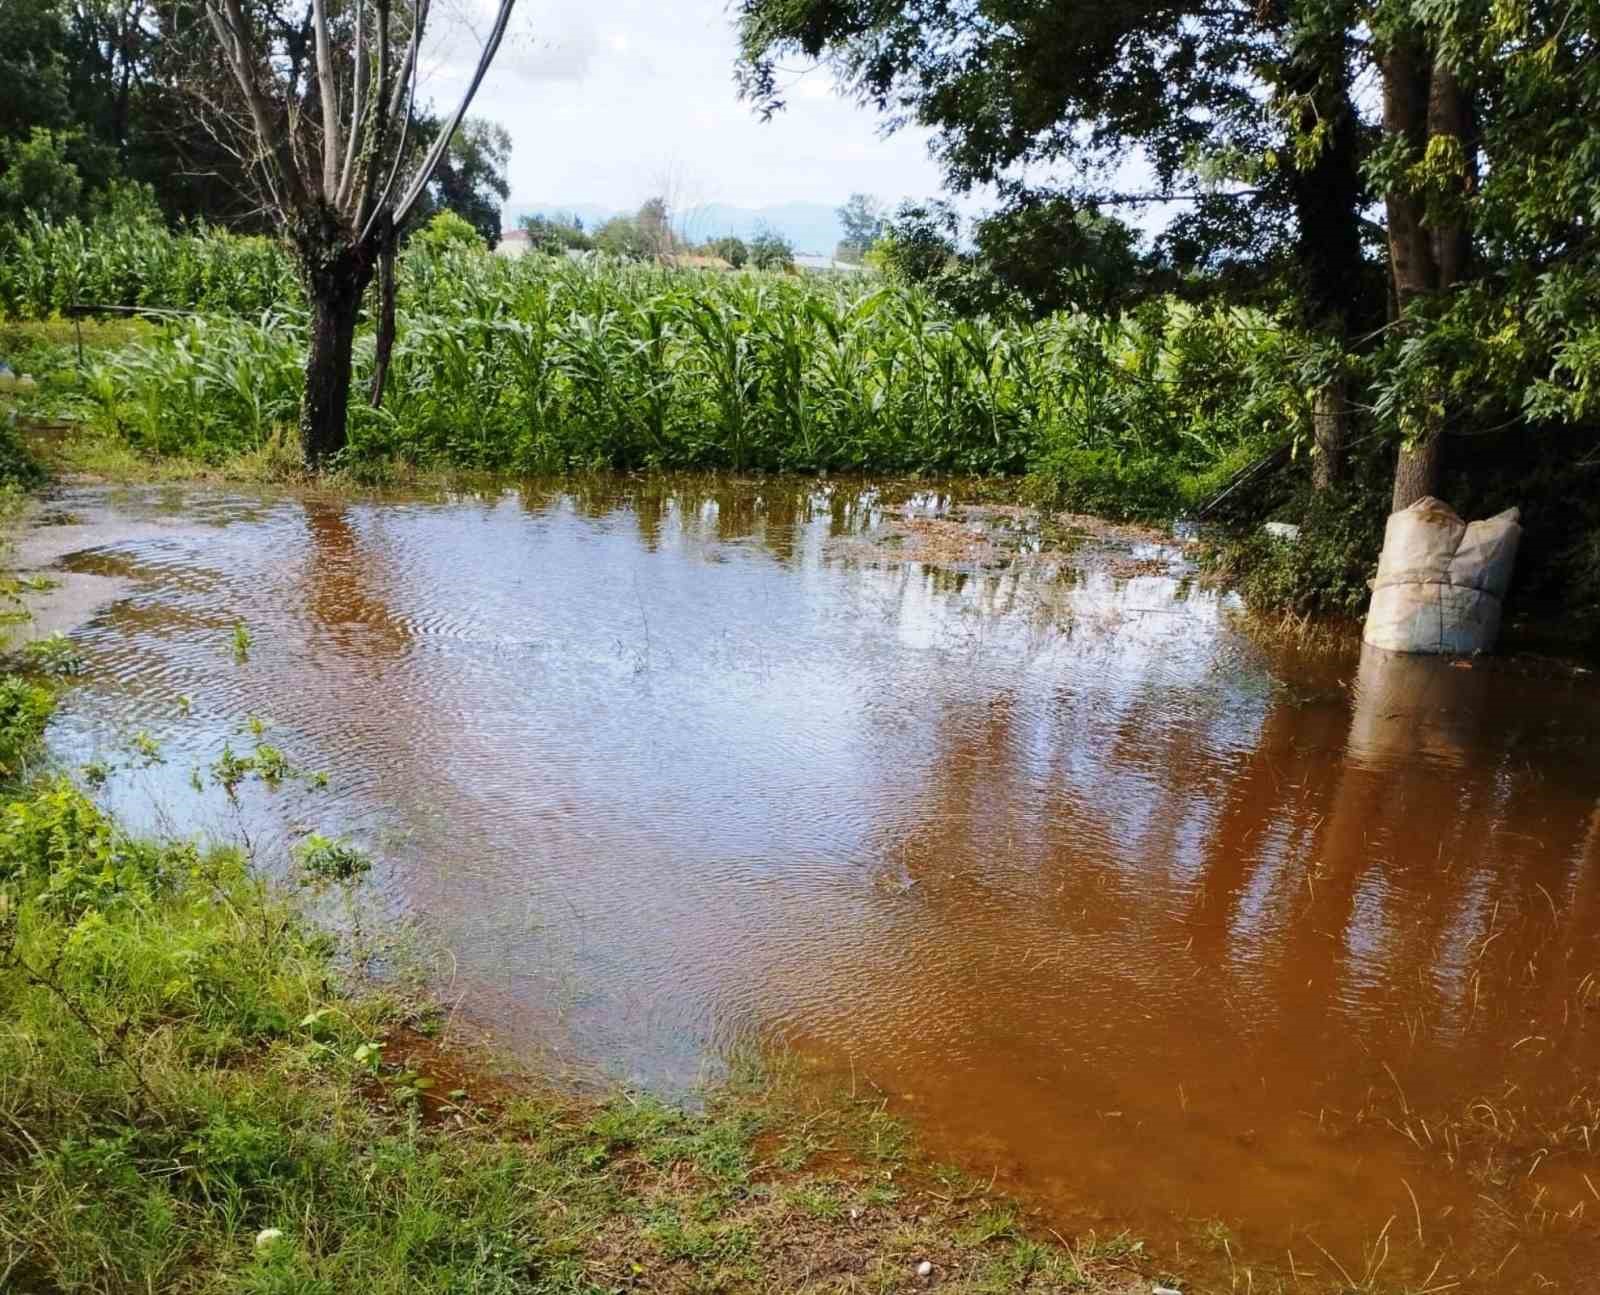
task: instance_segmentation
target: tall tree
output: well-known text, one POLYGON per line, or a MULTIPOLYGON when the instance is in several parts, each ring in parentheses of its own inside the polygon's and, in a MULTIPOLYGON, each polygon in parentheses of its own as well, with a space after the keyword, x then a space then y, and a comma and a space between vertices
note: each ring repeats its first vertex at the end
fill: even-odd
MULTIPOLYGON (((855 96, 887 113, 891 126, 913 122, 934 131, 934 150, 953 189, 994 183, 1008 205, 1037 204, 1042 195, 1026 181, 1030 173, 1070 171, 1059 195, 1064 210, 1128 211, 1160 202, 1184 210, 1165 244, 1214 274, 1229 261, 1259 287, 1290 270, 1304 281, 1306 321, 1338 348, 1349 331, 1349 304, 1362 277, 1359 129, 1351 99, 1350 30, 1355 17, 1345 0, 1278 0, 1198 6, 1170 0, 1109 0, 1096 4, 1061 4, 1053 0, 932 0, 902 7, 870 0, 741 0, 741 92, 768 115, 784 106, 779 70, 785 58, 825 59, 855 96), (1155 182, 1146 191, 1125 192, 1120 165, 1136 150, 1155 182)), ((1329 468, 1338 464, 1346 405, 1337 373, 1331 373, 1318 422, 1329 468)))
MULTIPOLYGON (((1378 161, 1385 179, 1384 192, 1395 317, 1403 333, 1424 326, 1423 317, 1466 273, 1471 241, 1464 206, 1475 145, 1469 137, 1470 110, 1467 87, 1437 29, 1430 31, 1408 5, 1397 4, 1379 12, 1375 33, 1382 79, 1384 150, 1378 161)), ((1391 507, 1395 512, 1438 490, 1442 472, 1444 407, 1441 395, 1433 392, 1418 426, 1408 428, 1399 450, 1391 507)))
MULTIPOLYGON (((502 206, 509 196, 507 169, 512 147, 511 135, 502 125, 482 119, 468 118, 463 121, 412 217, 417 225, 441 210, 451 210, 470 223, 491 249, 499 243, 502 227, 502 206)), ((429 146, 442 124, 431 118, 418 122, 418 144, 429 146)))
POLYGON ((836 212, 843 232, 835 253, 837 259, 848 262, 860 262, 882 233, 886 222, 886 214, 882 203, 874 196, 855 192, 836 212))
POLYGON ((195 92, 206 104, 203 120, 217 138, 237 151, 261 184, 266 205, 279 217, 298 254, 312 318, 300 419, 302 446, 308 467, 323 468, 345 445, 354 335, 363 292, 382 267, 376 391, 380 391, 394 327, 393 261, 397 232, 425 195, 501 43, 515 0, 501 0, 463 96, 425 151, 413 149, 419 52, 429 21, 429 0, 312 0, 304 18, 287 14, 269 0, 252 10, 244 0, 202 0, 203 14, 227 77, 206 77, 196 68, 195 92))
POLYGON ((1280 0, 1272 19, 1283 35, 1285 58, 1268 73, 1273 83, 1273 103, 1293 150, 1286 181, 1295 218, 1294 251, 1297 297, 1302 325, 1322 341, 1325 363, 1313 393, 1313 480, 1320 489, 1333 485, 1343 474, 1351 407, 1343 357, 1355 333, 1367 322, 1361 287, 1366 266, 1358 215, 1367 198, 1361 174, 1363 132, 1352 96, 1354 5, 1351 0, 1280 0))

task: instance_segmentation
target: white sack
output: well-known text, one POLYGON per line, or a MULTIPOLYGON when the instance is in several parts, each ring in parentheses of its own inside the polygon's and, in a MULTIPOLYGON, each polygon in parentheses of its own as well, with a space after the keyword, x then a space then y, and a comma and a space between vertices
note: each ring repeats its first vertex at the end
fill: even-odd
POLYGON ((1498 635, 1503 599, 1510 581, 1521 531, 1518 510, 1511 509, 1495 517, 1465 524, 1446 503, 1427 496, 1389 518, 1364 634, 1365 643, 1395 652, 1467 654, 1491 650, 1498 635))

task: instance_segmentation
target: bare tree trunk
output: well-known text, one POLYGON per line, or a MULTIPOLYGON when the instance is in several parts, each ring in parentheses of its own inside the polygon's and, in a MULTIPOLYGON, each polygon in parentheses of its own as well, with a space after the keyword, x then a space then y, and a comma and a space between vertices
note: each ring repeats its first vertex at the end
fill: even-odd
POLYGON ((1331 380, 1314 392, 1312 414, 1314 450, 1312 469, 1313 488, 1321 492, 1343 479, 1344 452, 1349 411, 1346 380, 1341 376, 1331 380))
POLYGON ((206 100, 206 111, 230 122, 219 138, 228 147, 237 128, 239 156, 251 156, 267 204, 293 233, 311 311, 311 326, 300 424, 306 467, 321 470, 345 447, 354 335, 362 298, 378 261, 383 261, 379 371, 372 391, 374 405, 380 398, 394 334, 393 231, 403 226, 432 180, 495 57, 512 15, 515 0, 500 0, 468 86, 424 153, 410 166, 417 86, 417 59, 428 23, 429 0, 402 2, 405 56, 392 66, 400 35, 391 25, 393 0, 376 0, 369 23, 359 2, 350 25, 326 0, 311 0, 303 25, 261 24, 249 0, 202 0, 200 8, 238 93, 232 116, 206 100), (309 125, 309 86, 301 74, 311 40, 321 138, 309 125), (339 67, 351 67, 341 92, 339 67))
MULTIPOLYGON (((1418 194, 1392 189, 1385 197, 1394 298, 1401 323, 1412 303, 1441 286, 1434 237, 1424 224, 1424 205, 1418 194)), ((1418 40, 1400 36, 1382 58, 1384 132, 1405 137, 1413 157, 1421 158, 1427 143, 1431 112, 1430 65, 1418 40)), ((1400 511, 1421 498, 1438 492, 1442 462, 1442 425, 1432 416, 1418 440, 1400 445, 1391 504, 1392 511, 1400 511)))
POLYGON ((1436 494, 1439 488, 1442 438, 1438 427, 1430 427, 1426 434, 1416 442, 1401 446, 1396 467, 1391 507, 1392 512, 1401 511, 1422 498, 1436 494))
POLYGON ((395 338, 396 322, 395 286, 395 239, 390 231, 384 239, 379 255, 379 315, 377 327, 374 371, 369 396, 370 407, 377 409, 381 407, 395 338))
POLYGON ((302 446, 307 468, 316 472, 327 466, 346 444, 346 426, 352 375, 353 343, 362 296, 372 273, 369 265, 349 248, 341 248, 315 265, 308 276, 307 291, 311 306, 310 336, 300 421, 302 446))

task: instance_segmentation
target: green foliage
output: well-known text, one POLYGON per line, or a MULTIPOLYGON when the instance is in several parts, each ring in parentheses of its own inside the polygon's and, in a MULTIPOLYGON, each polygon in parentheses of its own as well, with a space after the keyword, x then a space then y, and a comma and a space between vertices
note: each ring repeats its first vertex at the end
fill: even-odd
POLYGON ((871 252, 871 262, 905 283, 919 284, 951 309, 963 314, 994 313, 1038 318, 1066 309, 1109 311, 1148 292, 1145 260, 1137 252, 1137 233, 1125 223, 1057 195, 1022 190, 1002 209, 971 224, 971 247, 963 246, 963 221, 948 201, 905 202, 885 224, 871 252))
POLYGON ((655 255, 657 250, 656 244, 635 218, 619 215, 603 223, 596 231, 593 237, 594 248, 603 254, 623 260, 640 261, 649 259, 655 255))
POLYGON ((163 216, 152 186, 147 183, 119 178, 111 181, 104 187, 91 194, 88 203, 90 223, 104 223, 112 226, 123 225, 155 226, 161 223, 163 216))
POLYGON ((836 211, 844 233, 835 252, 836 259, 848 262, 861 262, 882 234, 886 223, 883 205, 877 198, 856 192, 836 211))
POLYGON ((1151 302, 1117 321, 1094 316, 1066 316, 1077 326, 1059 331, 1056 317, 1041 326, 1059 338, 1046 360, 1053 370, 1035 388, 1053 403, 1041 410, 1047 429, 1034 464, 1035 479, 1047 496, 1078 509, 1110 515, 1170 516, 1201 502, 1234 472, 1273 447, 1304 433, 1310 416, 1293 364, 1304 343, 1257 312, 1222 308, 1200 309, 1177 302, 1151 302))
POLYGON ((960 216, 948 202, 935 200, 926 203, 904 202, 886 223, 874 248, 874 263, 906 283, 925 285, 936 281, 959 262, 958 243, 961 227, 960 216))
POLYGON ((529 236, 530 250, 551 255, 560 255, 568 251, 586 251, 594 248, 595 240, 584 232, 580 219, 575 216, 568 218, 550 218, 540 215, 527 215, 520 218, 519 225, 529 236))
POLYGON ((1378 481, 1359 486, 1347 486, 1302 496, 1283 511, 1301 526, 1299 539, 1293 542, 1271 536, 1252 524, 1247 534, 1222 546, 1214 559, 1217 570, 1237 585, 1248 607, 1259 613, 1356 617, 1364 610, 1369 592, 1367 583, 1376 568, 1387 507, 1385 483, 1378 481))
POLYGON ((182 454, 212 462, 241 450, 265 448, 292 427, 297 413, 304 366, 305 340, 303 320, 267 311, 255 322, 217 317, 201 317, 172 323, 153 345, 135 344, 110 353, 88 366, 78 399, 97 424, 145 454, 182 454))
POLYGON ((39 485, 45 477, 45 472, 23 442, 16 425, 15 419, 0 415, 0 489, 13 488, 29 488, 39 485))
POLYGON ((74 137, 70 132, 55 132, 35 126, 27 138, 8 141, 0 137, 0 227, 21 222, 30 216, 49 222, 66 219, 79 213, 83 194, 83 183, 77 168, 69 158, 69 147, 74 137))
MULTIPOLYGON (((503 126, 485 119, 468 117, 459 125, 411 220, 428 223, 436 214, 453 213, 472 229, 485 247, 494 248, 501 236, 501 207, 509 195, 507 172, 512 146, 511 136, 503 126)), ((431 145, 443 125, 436 119, 424 117, 416 133, 417 147, 431 145)))
POLYGON ((783 270, 791 268, 794 262, 794 248, 783 235, 769 228, 764 228, 757 231, 748 244, 748 264, 759 270, 783 270))
POLYGON ((446 208, 435 213, 428 222, 412 236, 411 242, 422 251, 437 254, 456 249, 467 251, 486 251, 488 246, 479 230, 453 210, 446 208))
POLYGON ((0 811, 0 888, 29 897, 42 908, 72 922, 92 912, 100 915, 121 904, 146 902, 170 887, 194 858, 188 846, 161 847, 127 838, 76 786, 60 778, 27 797, 9 800, 0 811))
POLYGON ((87 224, 75 218, 50 224, 32 215, 0 243, 0 314, 15 319, 46 319, 74 303, 222 312, 258 316, 270 309, 296 306, 302 300, 298 272, 286 245, 263 237, 243 237, 204 227, 177 234, 152 221, 105 218, 87 224))
POLYGON ((733 235, 728 235, 711 241, 706 247, 706 251, 726 261, 735 269, 743 268, 749 260, 749 248, 743 239, 733 235))
MULTIPOLYGON (((454 243, 419 239, 400 257, 398 331, 384 408, 353 410, 348 464, 356 467, 394 461, 522 472, 668 467, 817 471, 1019 473, 1032 469, 1063 502, 1121 513, 1169 513, 1252 454, 1304 431, 1304 399, 1290 370, 1301 343, 1263 314, 1155 303, 1127 316, 959 317, 915 285, 765 274, 719 275, 544 257, 493 258, 454 243)), ((298 311, 282 309, 252 319, 211 316, 169 324, 150 340, 97 353, 74 400, 97 429, 142 453, 218 460, 271 448, 291 435, 301 387, 306 324, 298 311)), ((366 335, 357 341, 357 383, 364 381, 373 351, 366 335)), ((244 304, 255 301, 254 279, 242 275, 244 304)))
POLYGON ((15 675, 0 677, 0 780, 9 780, 17 777, 37 747, 54 708, 54 697, 49 689, 29 682, 15 675))
POLYGON ((295 847, 294 854, 305 884, 348 883, 358 880, 372 870, 372 861, 366 854, 345 842, 330 839, 317 833, 311 833, 295 847))

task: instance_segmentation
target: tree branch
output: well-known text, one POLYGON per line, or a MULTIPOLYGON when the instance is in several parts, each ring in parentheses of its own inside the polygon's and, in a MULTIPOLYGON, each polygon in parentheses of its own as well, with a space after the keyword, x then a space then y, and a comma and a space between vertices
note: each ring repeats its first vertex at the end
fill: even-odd
MULTIPOLYGON (((403 98, 405 109, 391 167, 384 185, 375 202, 365 202, 366 211, 361 232, 363 241, 370 233, 379 213, 387 203, 404 160, 406 142, 414 109, 418 66, 417 53, 428 16, 429 0, 413 0, 413 24, 406 57, 395 85, 390 111, 385 116, 382 128, 385 133, 397 114, 403 98)), ((382 150, 381 143, 374 151, 373 162, 381 164, 382 150)))
POLYGON ((1215 198, 1231 199, 1257 196, 1267 191, 1260 188, 1246 188, 1194 193, 1156 193, 1126 194, 1114 193, 1102 196, 1094 200, 1110 206, 1136 205, 1193 202, 1200 202, 1215 198))
POLYGON ((396 227, 403 224, 443 157, 474 97, 497 51, 509 22, 515 0, 500 0, 495 22, 481 53, 474 75, 454 113, 438 135, 406 192, 395 208, 393 220, 396 227))
POLYGON ((341 212, 345 210, 354 186, 359 141, 363 133, 363 119, 366 109, 366 95, 368 79, 368 59, 362 43, 365 21, 365 0, 357 0, 354 36, 352 47, 352 98, 348 139, 346 143, 345 155, 335 201, 341 212))
POLYGON ((332 42, 327 16, 326 0, 312 0, 315 29, 315 52, 319 95, 323 125, 322 158, 322 189, 324 199, 331 204, 336 201, 339 184, 340 127, 332 42))
POLYGON ((256 78, 257 53, 251 28, 237 0, 206 0, 206 13, 219 40, 225 58, 244 95, 261 149, 269 169, 276 168, 276 178, 291 206, 297 215, 308 206, 305 185, 292 155, 286 131, 275 121, 273 112, 256 78))

